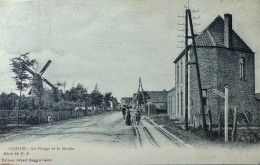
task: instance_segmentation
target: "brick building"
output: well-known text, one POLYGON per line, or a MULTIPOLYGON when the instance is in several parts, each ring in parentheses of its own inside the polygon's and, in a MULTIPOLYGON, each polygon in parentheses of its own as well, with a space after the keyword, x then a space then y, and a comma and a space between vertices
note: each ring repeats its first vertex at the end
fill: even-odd
MULTIPOLYGON (((146 101, 145 110, 148 112, 146 113, 155 114, 166 113, 167 111, 167 93, 169 93, 165 90, 161 91, 146 91, 148 96, 148 97, 146 101)), ((137 108, 138 105, 137 94, 138 93, 134 93, 133 96, 132 107, 137 108)))
MULTIPOLYGON (((229 87, 229 108, 237 107, 239 113, 243 109, 251 113, 256 109, 255 86, 255 61, 254 52, 249 47, 238 35, 232 28, 232 15, 228 14, 224 14, 224 19, 220 16, 216 17, 213 21, 201 34, 196 37, 197 52, 201 78, 205 111, 207 116, 207 109, 211 109, 213 120, 213 122, 217 122, 217 115, 223 116, 224 106, 224 99, 214 94, 211 90, 215 89, 224 92, 224 87, 229 87)), ((183 119, 185 115, 185 50, 183 50, 181 54, 175 59, 175 99, 176 104, 171 106, 175 106, 175 111, 171 114, 174 118, 183 119)), ((199 97, 195 65, 188 65, 188 113, 189 123, 196 126, 201 125, 201 117, 199 97)), ((193 63, 194 59, 193 50, 190 47, 188 54, 189 58, 188 61, 193 63)))
POLYGON ((166 113, 167 111, 167 93, 169 93, 165 90, 161 91, 147 91, 149 99, 147 99, 147 106, 148 106, 147 108, 149 112, 149 113, 154 114, 166 113))

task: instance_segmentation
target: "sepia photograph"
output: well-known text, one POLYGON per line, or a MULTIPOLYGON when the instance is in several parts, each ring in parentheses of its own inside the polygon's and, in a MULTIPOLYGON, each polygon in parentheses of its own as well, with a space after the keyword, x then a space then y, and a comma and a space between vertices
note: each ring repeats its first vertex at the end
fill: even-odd
POLYGON ((209 164, 260 164, 260 35, 258 31, 260 26, 260 0, 254 0, 52 0, 0 0, 0 165, 70 165, 95 164, 102 165, 111 164, 122 165, 209 164))

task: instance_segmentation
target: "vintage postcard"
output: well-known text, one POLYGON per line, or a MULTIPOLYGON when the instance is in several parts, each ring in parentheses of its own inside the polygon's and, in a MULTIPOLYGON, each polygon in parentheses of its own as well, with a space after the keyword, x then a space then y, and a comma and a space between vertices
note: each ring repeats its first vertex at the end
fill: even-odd
POLYGON ((260 164, 260 35, 259 30, 260 0, 86 0, 0 0, 0 165, 33 165, 42 164, 46 165, 117 164, 260 164))

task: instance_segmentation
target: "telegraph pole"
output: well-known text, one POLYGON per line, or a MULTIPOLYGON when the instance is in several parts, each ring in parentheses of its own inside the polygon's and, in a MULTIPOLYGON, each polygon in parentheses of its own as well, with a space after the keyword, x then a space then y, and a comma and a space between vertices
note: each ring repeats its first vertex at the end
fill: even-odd
MULTIPOLYGON (((188 93, 188 69, 189 69, 188 65, 196 65, 196 73, 198 84, 198 88, 200 103, 200 112, 202 115, 202 126, 204 131, 206 131, 206 125, 205 112, 203 103, 202 88, 200 73, 199 67, 197 53, 196 48, 195 37, 198 36, 194 34, 194 31, 193 26, 196 26, 201 24, 194 23, 193 25, 191 14, 191 12, 197 12, 200 10, 190 10, 189 0, 188 1, 188 6, 184 5, 185 9, 186 7, 185 15, 177 16, 183 18, 185 17, 185 23, 180 23, 178 21, 178 25, 183 25, 185 24, 185 30, 180 29, 180 30, 178 28, 178 31, 183 31, 185 32, 185 35, 179 35, 178 33, 178 37, 185 37, 185 41, 179 41, 178 39, 178 42, 185 42, 185 87, 184 85, 185 91, 185 98, 184 102, 185 106, 185 130, 188 130, 188 98, 189 100, 188 93), (195 61, 193 62, 189 62, 189 54, 188 56, 189 48, 191 47, 193 48, 193 52, 195 59, 195 61), (192 41, 192 46, 189 46, 189 39, 193 40, 192 41), (190 37, 189 34, 188 23, 190 26, 190 37)), ((193 17, 193 19, 197 19, 201 17, 193 17)), ((184 48, 182 47, 176 46, 178 47, 176 48, 184 48)))
POLYGON ((144 104, 145 106, 145 100, 144 91, 142 85, 141 77, 139 77, 139 83, 137 96, 138 98, 138 108, 140 108, 140 90, 141 90, 144 104))
MULTIPOLYGON (((189 43, 189 39, 195 40, 195 35, 193 31, 193 26, 201 25, 196 23, 193 25, 192 23, 191 12, 196 12, 200 11, 198 10, 193 10, 191 11, 190 8, 189 0, 188 1, 187 5, 188 6, 184 5, 184 8, 186 8, 185 13, 185 15, 181 15, 177 17, 185 18, 185 22, 183 23, 179 23, 178 21, 178 25, 185 25, 185 28, 183 29, 178 29, 178 31, 182 31, 186 34, 182 35, 179 35, 178 33, 178 37, 184 37, 185 41, 179 41, 178 39, 178 42, 185 43, 185 47, 181 47, 177 46, 177 48, 185 48, 185 79, 184 86, 185 94, 185 98, 184 102, 185 108, 185 130, 188 130, 189 118, 188 119, 189 114, 188 109, 188 104, 189 100, 188 93, 189 95, 188 88, 188 73, 189 67, 187 66, 192 65, 197 63, 195 62, 189 62, 189 47, 190 49, 189 43), (190 24, 191 36, 189 36, 189 29, 188 25, 190 24)), ((198 74, 199 72, 199 71, 197 67, 196 68, 198 74)), ((196 49, 195 47, 195 43, 194 45, 194 49, 196 49)), ((194 16, 194 19, 196 19, 200 17, 195 18, 194 16)), ((200 91, 202 90, 200 89, 199 89, 200 91)), ((201 84, 200 85, 201 87, 201 84)))
POLYGON ((185 130, 188 130, 188 13, 186 9, 185 22, 185 130))
POLYGON ((195 62, 197 77, 199 93, 200 103, 200 109, 202 116, 202 127, 204 131, 208 130, 206 129, 206 125, 205 112, 203 103, 202 88, 200 73, 198 61, 196 46, 194 30, 193 31, 193 26, 191 14, 190 9, 187 9, 186 12, 188 14, 190 27, 191 32, 191 36, 187 38, 191 38, 192 40, 192 44, 193 52, 195 60, 195 62))
POLYGON ((137 96, 137 102, 138 110, 140 107, 140 94, 139 96, 140 92, 140 77, 139 79, 138 89, 137 96))

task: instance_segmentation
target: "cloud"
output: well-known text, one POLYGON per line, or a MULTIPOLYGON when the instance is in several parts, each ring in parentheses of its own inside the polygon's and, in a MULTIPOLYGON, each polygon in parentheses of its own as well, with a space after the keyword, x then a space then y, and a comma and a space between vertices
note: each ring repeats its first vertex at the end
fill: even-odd
MULTIPOLYGON (((40 63, 39 71, 50 58, 53 61, 44 74, 45 78, 53 83, 67 81, 68 88, 80 82, 92 90, 97 82, 102 91, 112 91, 117 97, 126 96, 131 96, 133 92, 136 92, 138 85, 138 78, 141 76, 146 90, 156 90, 169 89, 174 86, 174 65, 172 62, 179 54, 181 50, 176 48, 178 44, 177 41, 182 39, 177 37, 178 35, 178 22, 183 22, 183 18, 176 17, 184 12, 183 1, 161 0, 140 1, 130 0, 123 1, 113 0, 102 0, 98 1, 90 0, 58 1, 60 0, 36 1, 38 0, 20 2, 11 0, 5 3, 1 6, 0 15, 1 18, 0 23, 0 49, 9 54, 20 54, 26 52, 31 52, 30 56, 37 59, 40 63)), ((196 30, 201 31, 218 15, 222 16, 227 12, 233 14, 233 22, 234 28, 256 53, 256 82, 260 81, 259 73, 260 69, 258 65, 260 49, 258 45, 260 33, 256 33, 260 24, 255 15, 259 12, 260 1, 240 1, 236 3, 232 1, 208 1, 198 0, 191 3, 192 7, 200 9, 199 15, 202 17, 198 20, 201 24, 196 30), (239 11, 246 7, 246 13, 239 11)), ((7 66, 8 60, 3 60, 2 64, 7 66)), ((5 88, 11 88, 7 82, 5 88)), ((258 91, 260 86, 256 84, 258 91)))
POLYGON ((11 68, 10 62, 11 64, 10 59, 16 56, 12 54, 8 54, 2 51, 0 51, 0 83, 0 92, 14 92, 15 88, 16 88, 14 79, 11 77, 15 76, 12 74, 11 68))

